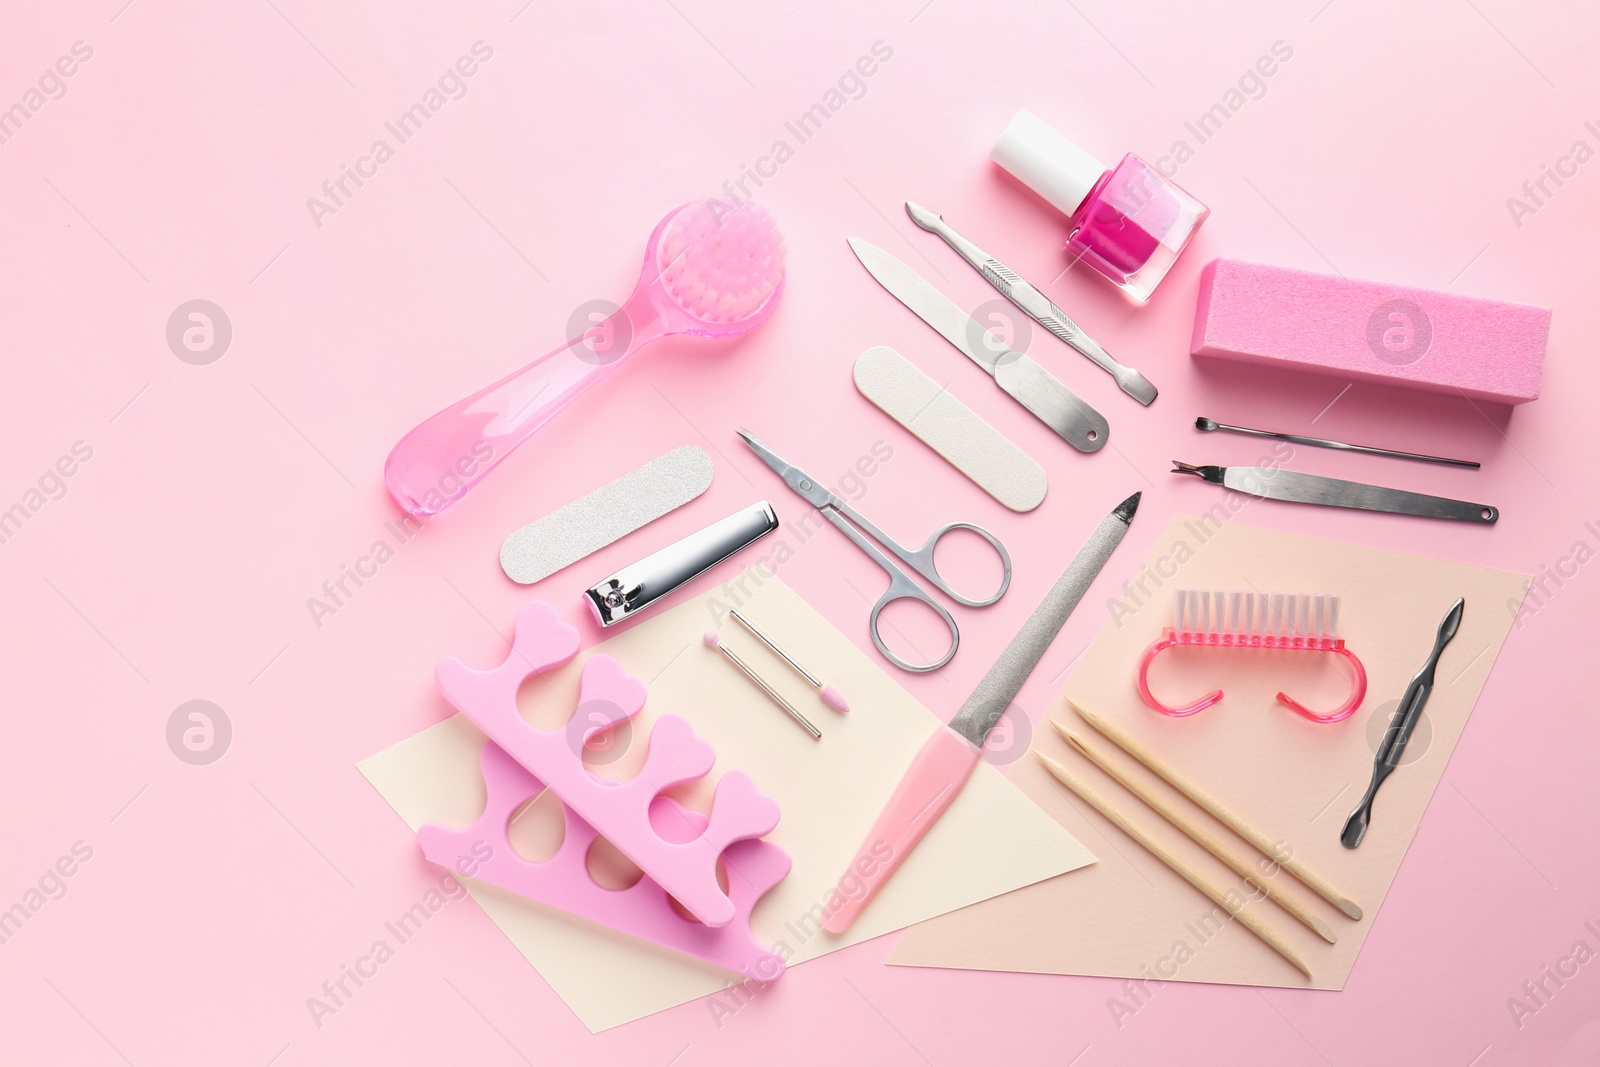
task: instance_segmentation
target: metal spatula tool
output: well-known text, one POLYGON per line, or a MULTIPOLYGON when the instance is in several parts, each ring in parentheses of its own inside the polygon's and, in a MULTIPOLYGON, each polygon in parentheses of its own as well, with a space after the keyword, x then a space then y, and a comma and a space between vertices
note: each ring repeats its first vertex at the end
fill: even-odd
POLYGON ((1002 262, 990 255, 949 226, 939 214, 907 200, 905 207, 909 216, 919 227, 940 237, 987 280, 1000 293, 1051 333, 1111 375, 1123 391, 1145 405, 1151 404, 1157 396, 1157 388, 1140 372, 1119 362, 1042 292, 1002 262))

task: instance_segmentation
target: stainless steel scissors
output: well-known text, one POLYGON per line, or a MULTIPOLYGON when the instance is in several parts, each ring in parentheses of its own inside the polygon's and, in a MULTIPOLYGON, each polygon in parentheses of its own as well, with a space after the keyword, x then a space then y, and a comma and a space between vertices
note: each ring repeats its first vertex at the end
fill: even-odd
POLYGON ((891 584, 871 610, 869 622, 870 633, 877 649, 896 666, 915 672, 933 671, 949 662, 959 645, 959 631, 950 613, 884 552, 891 554, 956 602, 969 607, 991 606, 1001 598, 1009 587, 1013 568, 1006 548, 988 531, 971 523, 955 522, 939 527, 921 548, 913 551, 901 546, 812 477, 786 461, 746 431, 740 430, 738 435, 774 471, 782 477, 786 485, 814 507, 886 572, 891 584), (972 600, 955 591, 938 575, 934 553, 941 538, 956 529, 969 530, 986 540, 997 552, 1004 570, 999 589, 986 599, 972 600), (888 648, 879 632, 879 618, 887 605, 902 599, 914 599, 930 607, 946 623, 951 640, 948 650, 936 662, 915 665, 902 659, 888 648))

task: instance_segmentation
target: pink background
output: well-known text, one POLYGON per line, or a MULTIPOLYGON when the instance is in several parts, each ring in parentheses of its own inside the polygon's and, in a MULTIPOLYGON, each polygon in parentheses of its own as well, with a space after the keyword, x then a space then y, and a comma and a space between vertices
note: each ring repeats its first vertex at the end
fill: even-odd
MULTIPOLYGON (((719 470, 707 498, 537 587, 578 623, 577 591, 609 570, 763 495, 792 516, 795 503, 731 435, 743 424, 820 472, 843 471, 881 437, 896 454, 871 481, 865 509, 908 542, 952 518, 988 524, 1013 550, 1016 592, 986 614, 958 609, 963 651, 938 675, 900 679, 939 714, 953 712, 1097 518, 1134 488, 1147 495, 1128 543, 1021 695, 1038 716, 1103 619, 1103 605, 1174 513, 1211 507, 1220 491, 1164 473, 1168 459, 1248 464, 1264 453, 1256 442, 1195 435, 1194 415, 1483 459, 1478 474, 1299 450, 1297 468, 1494 502, 1505 514, 1494 529, 1251 504, 1244 521, 1536 573, 1600 538, 1592 443, 1600 162, 1591 162, 1518 227, 1505 201, 1600 123, 1593 5, 1474 2, 986 5, 948 0, 766 7, 713 2, 381 4, 106 2, 11 6, 0 39, 0 108, 15 102, 80 39, 94 53, 0 150, 5 377, 0 406, 0 509, 18 501, 80 439, 94 453, 0 550, 5 700, 0 799, 8 816, 0 908, 19 900, 80 840, 94 853, 0 950, 0 1059, 81 1063, 594 1062, 680 1064, 849 1055, 891 1063, 1468 1063, 1591 1062, 1600 1040, 1600 962, 1587 965, 1518 1029, 1505 1002, 1600 922, 1592 710, 1572 698, 1571 667, 1588 657, 1599 578, 1583 566, 1514 632, 1344 993, 1171 986, 1118 1030, 1106 980, 885 968, 886 939, 801 967, 719 1028, 702 1002, 592 1037, 469 902, 449 905, 319 1030, 305 1004, 434 882, 412 839, 353 764, 448 713, 430 682, 439 655, 496 663, 524 591, 498 571, 496 545, 513 528, 678 443, 706 446, 719 470), (746 343, 713 351, 664 343, 571 411, 399 552, 319 629, 305 601, 384 534, 383 456, 417 420, 557 344, 575 307, 630 290, 646 235, 667 209, 740 176, 878 40, 894 54, 759 193, 790 240, 790 287, 774 320, 746 343), (1556 309, 1543 400, 1508 411, 1322 379, 1193 366, 1186 355, 1198 270, 1220 254, 1542 304, 1556 309), (1060 219, 994 172, 985 152, 1017 107, 1025 105, 1109 162, 1128 149, 1155 159, 1280 39, 1294 54, 1177 176, 1215 214, 1150 306, 1136 312, 1093 276, 1061 272, 1060 219), (1037 283, 1164 392, 1148 412, 1049 337, 1031 351, 1112 420, 1111 447, 1084 458, 1054 439, 877 288, 848 252, 846 234, 881 244, 970 308, 994 293, 900 209, 922 201, 1037 283), (880 342, 905 352, 1047 465, 1054 487, 1039 512, 1010 515, 883 418, 849 384, 854 356, 880 342), (466 87, 319 229, 304 204, 481 39, 494 51, 466 87), (194 367, 166 347, 167 316, 195 297, 221 305, 235 335, 220 361, 194 367), (234 728, 222 760, 190 767, 167 749, 166 720, 188 699, 216 701, 234 728)), ((782 577, 865 646, 865 609, 882 576, 831 531, 802 549, 782 577)))

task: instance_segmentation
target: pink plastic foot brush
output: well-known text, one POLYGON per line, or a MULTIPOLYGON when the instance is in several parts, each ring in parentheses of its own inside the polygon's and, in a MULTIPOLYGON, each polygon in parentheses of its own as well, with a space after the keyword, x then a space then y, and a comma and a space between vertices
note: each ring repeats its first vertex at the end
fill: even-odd
POLYGON ((386 460, 384 478, 390 494, 403 509, 414 515, 434 515, 459 499, 534 432, 638 350, 665 336, 729 337, 748 332, 770 316, 782 291, 785 255, 782 240, 768 214, 750 203, 732 207, 721 201, 687 203, 661 220, 648 242, 642 274, 633 294, 616 313, 528 366, 432 416, 403 437, 386 460))
POLYGON ((1160 652, 1176 646, 1317 651, 1343 656, 1354 670, 1353 692, 1340 707, 1324 715, 1313 711, 1279 691, 1277 701, 1315 723, 1335 723, 1350 717, 1363 701, 1368 683, 1363 665, 1337 635, 1339 598, 1332 595, 1284 594, 1181 590, 1175 594, 1174 625, 1163 630, 1160 638, 1140 657, 1136 684, 1146 704, 1164 714, 1179 717, 1195 714, 1223 698, 1220 688, 1187 705, 1175 707, 1166 705, 1153 694, 1147 677, 1152 663, 1160 652))

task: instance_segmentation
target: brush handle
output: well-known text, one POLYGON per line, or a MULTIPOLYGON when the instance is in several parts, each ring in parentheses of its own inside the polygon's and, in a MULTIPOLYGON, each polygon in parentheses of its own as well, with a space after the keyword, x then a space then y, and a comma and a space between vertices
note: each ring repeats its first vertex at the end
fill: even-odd
POLYGON ((384 471, 385 485, 396 502, 411 515, 429 516, 446 509, 480 481, 526 439, 578 397, 611 373, 627 357, 662 334, 647 302, 634 300, 585 332, 514 373, 433 415, 406 434, 388 455, 384 471))

